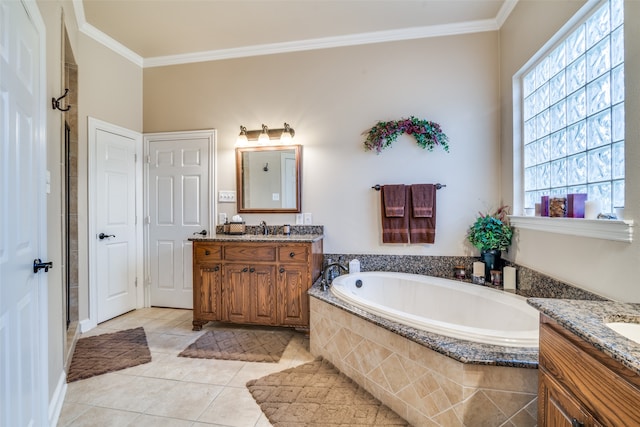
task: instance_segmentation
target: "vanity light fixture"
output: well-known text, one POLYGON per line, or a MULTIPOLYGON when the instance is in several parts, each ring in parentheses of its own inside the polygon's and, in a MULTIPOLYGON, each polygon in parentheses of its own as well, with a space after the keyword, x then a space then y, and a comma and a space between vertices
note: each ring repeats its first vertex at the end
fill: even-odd
POLYGON ((262 124, 262 131, 259 136, 258 139, 258 145, 266 145, 270 143, 269 131, 268 127, 264 124, 262 124))
POLYGON ((287 123, 285 123, 283 128, 270 129, 264 124, 262 124, 262 129, 256 130, 249 130, 244 126, 240 126, 241 131, 237 138, 236 145, 240 147, 250 145, 268 145, 273 140, 276 145, 286 145, 291 144, 295 133, 294 129, 287 123))
POLYGON ((241 125, 240 127, 241 131, 238 137, 236 142, 236 146, 247 146, 248 144, 248 140, 247 131, 246 127, 245 127, 241 125))

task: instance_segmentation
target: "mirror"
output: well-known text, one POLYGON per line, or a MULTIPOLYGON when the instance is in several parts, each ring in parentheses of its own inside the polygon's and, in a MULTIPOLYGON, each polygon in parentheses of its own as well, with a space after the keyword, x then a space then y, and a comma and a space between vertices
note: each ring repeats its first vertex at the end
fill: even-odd
POLYGON ((274 146, 244 147, 236 148, 236 176, 238 209, 238 213, 301 213, 301 185, 300 181, 301 151, 301 145, 288 145, 286 146, 274 146))

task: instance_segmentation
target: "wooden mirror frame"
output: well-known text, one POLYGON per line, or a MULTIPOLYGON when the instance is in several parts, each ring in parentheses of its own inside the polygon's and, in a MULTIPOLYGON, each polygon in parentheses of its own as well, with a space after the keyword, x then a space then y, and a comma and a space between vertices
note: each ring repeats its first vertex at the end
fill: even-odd
POLYGON ((279 145, 277 146, 236 147, 236 178, 237 200, 237 209, 238 213, 301 213, 301 161, 302 145, 279 145), (243 153, 254 152, 277 151, 285 150, 289 151, 293 150, 295 155, 295 164, 296 186, 295 192, 296 202, 295 208, 246 208, 244 205, 244 181, 243 158, 243 153))

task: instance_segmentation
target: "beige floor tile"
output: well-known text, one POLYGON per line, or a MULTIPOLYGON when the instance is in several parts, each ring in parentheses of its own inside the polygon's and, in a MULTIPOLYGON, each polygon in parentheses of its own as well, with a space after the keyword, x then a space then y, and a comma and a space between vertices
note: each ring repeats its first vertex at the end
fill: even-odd
POLYGON ((90 405, 82 404, 69 403, 64 404, 60 415, 58 421, 58 426, 65 426, 70 424, 74 420, 88 410, 92 408, 90 405))
POLYGON ((144 414, 140 414, 138 417, 133 420, 130 424, 131 427, 191 427, 193 423, 189 420, 180 419, 163 417, 144 414))
POLYGON ((158 399, 145 410, 146 414, 156 415, 166 417, 177 418, 195 421, 207 408, 221 392, 223 388, 219 386, 182 382, 176 382, 173 387, 163 392, 162 397, 158 399))
POLYGON ((261 410, 245 386, 241 388, 230 387, 226 387, 198 419, 197 421, 214 423, 237 427, 241 427, 254 426, 262 414, 261 410))
POLYGON ((112 409, 96 407, 92 407, 71 422, 71 423, 66 426, 71 427, 120 427, 129 425, 133 420, 139 416, 138 413, 112 409))

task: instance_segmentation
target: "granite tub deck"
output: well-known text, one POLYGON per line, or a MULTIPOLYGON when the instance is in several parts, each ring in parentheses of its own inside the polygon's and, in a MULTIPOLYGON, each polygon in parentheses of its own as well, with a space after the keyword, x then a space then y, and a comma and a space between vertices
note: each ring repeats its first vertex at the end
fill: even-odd
POLYGON ((640 323, 640 304, 615 302, 611 301, 590 301, 564 300, 540 298, 529 298, 528 303, 573 333, 636 373, 640 376, 640 344, 626 338, 607 327, 605 323, 618 321, 623 322, 640 323))
POLYGON ((310 344, 312 354, 323 357, 415 426, 501 426, 532 426, 536 425, 538 350, 530 348, 506 347, 470 342, 419 330, 373 315, 344 302, 325 291, 317 283, 309 290, 311 311, 310 344))

